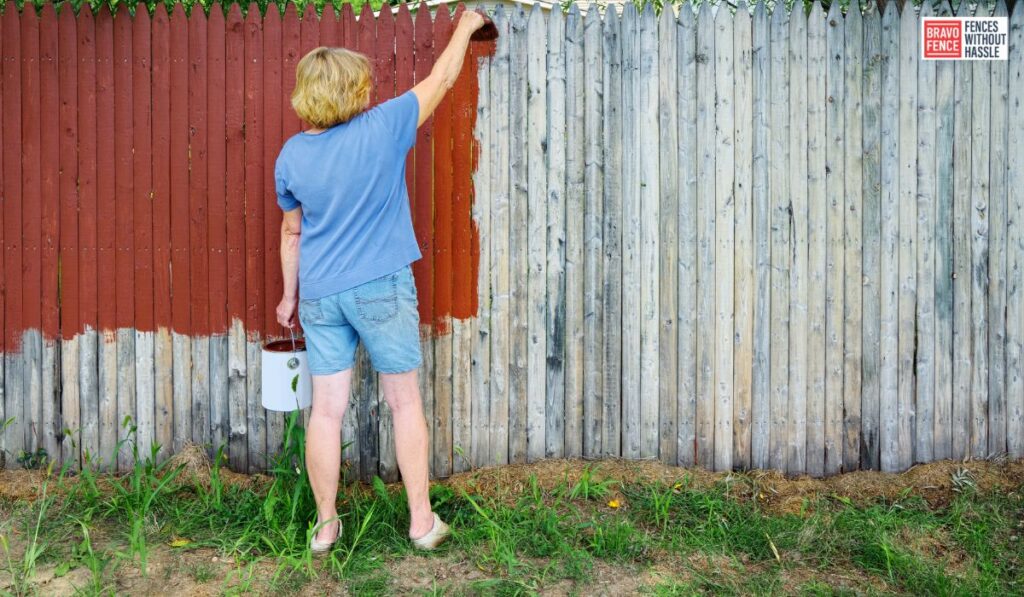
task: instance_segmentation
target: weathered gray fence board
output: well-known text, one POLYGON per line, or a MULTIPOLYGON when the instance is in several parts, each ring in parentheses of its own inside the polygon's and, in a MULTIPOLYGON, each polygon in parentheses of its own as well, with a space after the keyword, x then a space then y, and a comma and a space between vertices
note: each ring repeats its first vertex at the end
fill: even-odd
MULTIPOLYGON (((1007 272, 1006 364, 1007 428, 1007 450, 1010 456, 1017 458, 1024 456, 1024 349, 1024 260, 1024 195, 1021 191, 1024 187, 1024 118, 1017 117, 1010 118, 1008 130, 1008 174, 1007 249, 1008 253, 1007 272)), ((1011 113, 1019 115, 1024 107, 1024 61, 1020 58, 1024 49, 1024 4, 1017 3, 1010 21, 1011 26, 1009 39, 1010 53, 1016 59, 1010 64, 1008 109, 1011 113)))
POLYGON ((824 474, 839 474, 842 465, 843 451, 844 353, 845 349, 844 326, 845 293, 844 282, 846 265, 845 240, 848 233, 845 228, 846 194, 844 175, 845 143, 844 85, 845 81, 845 25, 838 3, 833 3, 827 15, 821 14, 822 26, 826 28, 826 96, 824 100, 826 122, 825 169, 819 174, 824 177, 827 217, 826 228, 825 343, 825 385, 824 436, 824 474))
MULTIPOLYGON (((916 372, 914 405, 914 461, 931 461, 934 448, 935 360, 936 343, 935 326, 935 283, 934 262, 935 246, 936 150, 936 60, 919 63, 917 75, 917 113, 916 200, 917 206, 916 285, 916 372)), ((934 16, 930 5, 926 3, 922 6, 921 17, 934 16)))
POLYGON ((566 67, 566 131, 565 198, 566 243, 565 250, 565 318, 564 441, 563 456, 568 457, 581 457, 583 447, 584 401, 583 386, 584 356, 584 296, 583 289, 585 269, 584 258, 584 229, 585 223, 584 184, 585 172, 584 89, 588 86, 584 77, 584 25, 577 6, 573 4, 566 19, 565 59, 566 67))
POLYGON ((751 427, 750 466, 757 468, 767 468, 769 464, 769 448, 771 389, 771 371, 769 363, 771 352, 771 255, 770 196, 768 183, 769 113, 769 16, 763 2, 757 4, 753 14, 751 55, 753 104, 752 109, 752 177, 751 181, 755 278, 752 337, 753 363, 750 413, 751 427))
MULTIPOLYGON (((490 325, 493 302, 490 289, 492 254, 490 243, 493 234, 491 228, 491 199, 496 193, 491 186, 493 179, 491 169, 494 164, 491 160, 477 161, 474 177, 474 190, 473 217, 478 227, 480 242, 477 294, 479 305, 477 318, 470 322, 471 333, 471 411, 469 465, 478 467, 489 464, 489 439, 491 435, 490 392, 490 325)), ((497 121, 491 113, 493 92, 491 88, 492 72, 497 71, 493 66, 493 58, 480 59, 478 75, 479 94, 476 119, 476 151, 482 153, 492 150, 493 123, 497 121)))
POLYGON ((898 302, 899 306, 898 327, 898 395, 897 468, 902 471, 913 463, 912 431, 914 423, 915 341, 916 294, 917 216, 916 159, 917 143, 917 64, 919 60, 919 19, 911 5, 904 5, 900 21, 899 86, 899 262, 898 302))
POLYGON ((559 10, 548 15, 547 39, 547 136, 547 173, 546 218, 542 212, 536 214, 546 222, 546 269, 545 273, 546 295, 546 322, 543 327, 546 335, 545 369, 546 373, 544 418, 545 424, 545 435, 544 457, 561 457, 564 449, 565 418, 565 375, 566 295, 565 291, 566 223, 566 204, 565 187, 567 138, 565 36, 565 19, 559 10))
POLYGON ((972 61, 971 143, 970 232, 970 337, 971 341, 970 428, 970 456, 978 459, 988 456, 989 365, 988 336, 989 229, 989 205, 991 154, 991 63, 987 61, 972 61))
POLYGON ((777 7, 772 14, 770 37, 770 94, 770 132, 769 153, 772 157, 769 163, 769 189, 771 205, 771 348, 770 357, 771 385, 769 467, 783 471, 787 470, 787 439, 789 412, 789 325, 790 321, 789 300, 789 280, 792 255, 790 245, 792 226, 788 168, 789 152, 789 56, 788 43, 789 17, 785 10, 777 7))
POLYGON ((621 429, 622 379, 620 375, 622 359, 621 330, 622 320, 622 183, 622 117, 621 22, 615 10, 606 13, 602 32, 604 63, 603 75, 604 85, 602 112, 604 117, 602 143, 604 159, 603 214, 603 245, 604 253, 603 270, 604 303, 603 336, 603 396, 602 455, 608 456, 619 455, 621 447, 621 429))
POLYGON ((697 322, 696 463, 705 466, 714 466, 715 409, 718 395, 715 389, 715 324, 717 313, 715 298, 715 275, 716 178, 715 43, 714 15, 710 5, 703 4, 697 15, 696 79, 697 95, 696 125, 697 169, 696 204, 697 248, 696 254, 697 322))
POLYGON ((647 4, 640 17, 638 46, 639 52, 638 140, 639 212, 640 232, 638 250, 639 262, 640 368, 640 456, 644 458, 657 458, 659 454, 659 372, 659 342, 660 330, 659 311, 660 277, 659 264, 660 202, 661 198, 659 167, 660 160, 659 103, 658 25, 653 5, 647 4))
MULTIPOLYGON (((695 84, 679 86, 677 103, 678 123, 677 131, 678 147, 677 155, 679 190, 677 217, 679 223, 677 256, 678 300, 677 325, 678 329, 677 462, 685 467, 696 463, 697 349, 697 238, 696 212, 697 190, 697 154, 696 133, 697 91, 695 84)), ((677 62, 676 75, 678 81, 696 81, 696 21, 694 13, 687 7, 680 11, 677 30, 676 47, 677 62)), ((606 202, 613 200, 606 195, 606 202)))
POLYGON ((603 114, 604 84, 602 22, 597 12, 589 12, 584 20, 584 74, 582 79, 584 110, 584 225, 583 335, 583 457, 594 458, 602 454, 604 370, 604 342, 603 193, 604 189, 603 114))
POLYGON ((828 285, 832 278, 827 275, 828 261, 832 253, 829 245, 828 226, 833 223, 831 204, 833 199, 827 192, 827 179, 826 170, 831 164, 827 159, 830 148, 837 146, 828 125, 827 94, 831 92, 828 67, 832 60, 832 48, 826 48, 827 41, 825 16, 819 4, 814 4, 808 17, 807 27, 806 138, 807 174, 807 276, 806 313, 807 329, 806 352, 807 372, 806 413, 806 471, 815 477, 824 474, 826 447, 825 423, 826 411, 826 400, 833 398, 826 385, 826 370, 831 347, 826 341, 826 303, 832 290, 828 285))
MULTIPOLYGON (((962 459, 970 455, 972 354, 971 321, 971 147, 972 92, 973 82, 971 63, 956 62, 954 68, 954 105, 953 170, 953 273, 953 392, 954 400, 952 408, 952 459, 962 459)), ((967 2, 961 2, 957 14, 961 16, 968 16, 967 2)))
POLYGON ((511 18, 512 40, 510 50, 510 131, 512 139, 510 149, 511 178, 510 187, 510 281, 516 281, 511 286, 511 311, 510 334, 511 340, 509 418, 509 462, 525 462, 527 455, 527 414, 528 410, 527 359, 529 326, 528 319, 528 235, 526 226, 528 215, 527 143, 527 26, 525 13, 520 6, 511 18))
POLYGON ((528 210, 526 223, 528 248, 527 257, 528 266, 526 314, 528 322, 526 398, 528 404, 527 423, 527 455, 531 462, 545 457, 546 437, 546 356, 547 352, 546 305, 547 167, 549 156, 549 141, 547 123, 546 63, 547 55, 547 39, 544 14, 536 4, 529 14, 527 29, 527 106, 526 151, 528 210))

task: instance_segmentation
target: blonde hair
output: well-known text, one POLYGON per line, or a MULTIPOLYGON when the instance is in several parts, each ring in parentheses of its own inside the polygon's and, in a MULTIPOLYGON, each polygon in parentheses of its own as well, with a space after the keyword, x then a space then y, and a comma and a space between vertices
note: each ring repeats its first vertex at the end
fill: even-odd
POLYGON ((368 107, 372 81, 369 60, 362 54, 341 48, 320 47, 311 51, 300 60, 296 69, 296 85, 291 96, 291 103, 297 115, 304 121, 317 128, 325 128, 348 121, 368 107))

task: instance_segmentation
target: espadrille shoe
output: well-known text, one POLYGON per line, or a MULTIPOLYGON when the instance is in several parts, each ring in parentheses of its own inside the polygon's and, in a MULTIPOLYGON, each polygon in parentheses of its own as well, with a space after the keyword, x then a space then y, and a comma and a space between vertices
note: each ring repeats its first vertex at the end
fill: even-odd
MULTIPOLYGON (((335 517, 330 520, 337 520, 338 524, 338 531, 334 539, 334 540, 323 542, 316 539, 316 535, 320 529, 316 527, 310 541, 310 549, 315 554, 323 554, 329 552, 332 548, 335 542, 340 538, 342 531, 342 524, 340 520, 335 517)), ((330 523, 329 519, 325 524, 330 523)), ((319 523, 317 526, 320 527, 319 523)))
POLYGON ((450 533, 450 529, 439 517, 435 512, 434 515, 434 521, 431 530, 426 534, 419 538, 411 539, 415 547, 422 550, 433 550, 447 539, 450 533))

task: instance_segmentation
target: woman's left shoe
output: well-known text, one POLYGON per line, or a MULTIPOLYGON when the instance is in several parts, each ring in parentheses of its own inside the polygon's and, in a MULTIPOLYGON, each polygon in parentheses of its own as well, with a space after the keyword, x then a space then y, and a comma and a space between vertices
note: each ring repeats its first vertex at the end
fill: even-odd
MULTIPOLYGON (((340 520, 335 517, 330 520, 336 520, 338 524, 338 530, 334 539, 326 542, 320 541, 316 539, 316 535, 319 530, 318 528, 313 534, 310 541, 310 549, 315 554, 321 554, 329 552, 332 548, 335 542, 340 538, 342 531, 342 524, 340 520)), ((332 521, 328 520, 326 524, 328 524, 332 521)))
POLYGON ((434 519, 432 528, 427 534, 419 538, 413 538, 412 541, 415 547, 422 550, 432 550, 445 541, 448 537, 450 533, 450 529, 439 517, 435 512, 434 519))

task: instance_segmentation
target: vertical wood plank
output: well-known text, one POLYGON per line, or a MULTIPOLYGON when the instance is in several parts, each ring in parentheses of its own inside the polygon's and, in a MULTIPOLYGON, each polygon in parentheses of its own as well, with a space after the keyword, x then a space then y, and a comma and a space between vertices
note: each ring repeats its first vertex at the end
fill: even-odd
POLYGON ((251 3, 247 13, 244 28, 244 68, 245 196, 245 318, 247 366, 248 465, 250 473, 266 469, 266 432, 265 411, 262 407, 260 392, 260 346, 258 341, 264 328, 264 295, 265 283, 263 253, 264 191, 263 135, 264 131, 263 73, 262 64, 264 60, 262 26, 259 9, 251 3))
MULTIPOLYGON (((491 86, 493 60, 485 55, 487 45, 471 44, 469 60, 478 70, 474 73, 477 78, 477 101, 472 156, 472 162, 474 172, 472 218, 477 223, 479 260, 475 274, 476 291, 479 303, 477 315, 469 324, 471 372, 471 418, 469 422, 470 442, 469 449, 470 457, 469 464, 474 467, 487 466, 489 459, 489 436, 491 432, 490 393, 490 365, 492 296, 490 283, 491 253, 490 247, 492 187, 493 176, 491 170, 493 163, 492 91, 491 86)), ((403 13, 399 12, 399 25, 403 13)), ((401 44, 402 33, 397 38, 401 44)))
POLYGON ((882 20, 882 85, 881 130, 886 132, 881 138, 880 265, 880 305, 881 333, 879 346, 881 354, 880 387, 880 436, 881 468, 884 472, 899 470, 898 437, 898 290, 899 276, 898 257, 899 227, 899 145, 900 52, 899 17, 894 2, 886 5, 882 20))
POLYGON ((137 11, 132 21, 132 95, 133 99, 132 128, 134 135, 133 167, 134 171, 132 261, 134 272, 133 296, 134 304, 134 329, 131 333, 135 356, 134 368, 135 384, 134 407, 139 453, 148 457, 154 441, 155 403, 154 333, 153 266, 152 244, 153 236, 152 200, 154 194, 152 138, 153 126, 152 103, 152 78, 151 26, 148 11, 137 11))
POLYGON ((862 189, 864 214, 862 227, 863 245, 863 306, 862 337, 864 346, 873 348, 864 351, 862 381, 860 434, 862 438, 860 460, 861 468, 877 470, 880 466, 880 413, 881 365, 881 217, 881 91, 883 68, 885 61, 882 44, 880 14, 876 6, 870 4, 863 23, 863 51, 861 59, 863 78, 862 152, 864 157, 862 189))
POLYGON ((789 411, 789 282, 791 259, 790 243, 792 222, 790 213, 788 164, 789 156, 789 59, 788 44, 789 16, 784 8, 776 5, 771 18, 770 43, 770 134, 768 147, 772 158, 769 164, 768 181, 771 198, 770 214, 771 228, 771 315, 770 368, 771 372, 770 427, 768 466, 778 470, 787 470, 787 439, 789 411))
POLYGON ((824 171, 827 221, 826 225, 825 346, 824 463, 824 474, 832 475, 840 473, 843 462, 844 445, 843 424, 844 417, 845 299, 846 254, 845 245, 847 234, 844 215, 847 211, 845 180, 845 142, 846 128, 844 108, 847 100, 844 94, 845 70, 845 24, 839 4, 832 4, 827 15, 820 15, 826 28, 826 95, 824 103, 826 114, 825 157, 826 163, 824 171))
MULTIPOLYGON (((434 114, 434 153, 435 157, 434 178, 434 287, 435 330, 434 347, 434 474, 442 478, 451 474, 453 453, 452 404, 453 398, 451 312, 453 291, 452 268, 452 237, 453 211, 450 199, 453 192, 452 140, 454 111, 453 100, 449 93, 441 102, 434 114)), ((446 47, 454 27, 446 6, 441 6, 436 15, 434 23, 434 38, 437 49, 446 47)), ((368 5, 364 5, 362 20, 372 18, 368 5)))
POLYGON ((117 424, 117 371, 115 333, 116 323, 114 318, 116 302, 115 285, 114 218, 108 217, 112 212, 115 193, 114 118, 114 73, 113 56, 114 50, 113 17, 104 6, 96 16, 96 41, 97 63, 96 77, 97 181, 96 227, 97 279, 97 318, 99 335, 97 341, 99 436, 97 463, 106 470, 116 463, 117 424))
POLYGON ((732 428, 732 467, 744 470, 751 468, 751 425, 753 378, 753 318, 756 307, 754 300, 755 277, 752 187, 753 167, 753 113, 752 30, 751 15, 745 2, 740 2, 735 15, 733 43, 735 77, 734 82, 734 215, 734 352, 732 428))
POLYGON ((229 327, 226 302, 228 291, 226 221, 228 194, 226 183, 226 120, 225 21, 223 11, 215 6, 210 13, 208 28, 208 112, 210 116, 207 142, 208 152, 208 213, 209 279, 210 369, 210 429, 211 449, 214 456, 222 446, 226 456, 229 452, 229 367, 227 331, 229 327))
POLYGON ((697 293, 696 319, 697 323, 696 464, 708 468, 714 467, 715 442, 715 408, 717 395, 715 385, 715 341, 714 324, 716 320, 715 291, 716 172, 715 99, 715 30, 714 15, 709 5, 702 5, 697 15, 696 77, 697 97, 696 120, 696 145, 698 152, 696 199, 697 241, 696 245, 697 293))
POLYGON ((640 345, 639 358, 640 421, 639 455, 644 458, 657 458, 659 449, 659 417, 660 395, 659 371, 660 367, 659 347, 660 325, 659 317, 660 275, 659 259, 660 203, 661 196, 659 166, 661 152, 659 126, 659 72, 657 19, 652 5, 648 4, 640 15, 638 47, 639 122, 638 131, 639 228, 638 259, 640 345))
POLYGON ((210 445, 210 401, 209 306, 210 301, 208 263, 209 259, 207 234, 208 222, 208 166, 207 137, 210 118, 220 115, 207 115, 208 64, 207 59, 207 18, 202 10, 192 10, 189 22, 189 197, 189 234, 191 350, 192 371, 191 375, 192 395, 191 441, 200 445, 210 445))
MULTIPOLYGON (((954 400, 952 375, 953 367, 953 256, 952 233, 953 191, 954 61, 939 61, 935 67, 936 88, 935 93, 935 171, 934 268, 935 365, 933 459, 947 459, 951 457, 951 430, 952 404, 954 400)), ((940 16, 949 16, 949 7, 945 2, 939 12, 940 16)))
POLYGON ((843 388, 841 420, 842 430, 841 462, 843 472, 859 469, 861 447, 862 375, 864 354, 862 350, 863 294, 863 198, 862 194, 864 158, 863 145, 863 111, 862 88, 864 75, 862 70, 863 44, 863 24, 860 10, 848 11, 843 23, 843 44, 845 53, 843 65, 843 128, 844 154, 843 171, 844 195, 841 199, 845 209, 844 233, 843 318, 843 388))
MULTIPOLYGON (((972 355, 971 317, 972 312, 971 281, 971 195, 972 173, 971 169, 972 93, 973 82, 972 65, 965 62, 956 62, 954 66, 953 211, 953 362, 952 459, 961 459, 970 457, 971 419, 972 355)), ((969 16, 968 2, 960 2, 957 16, 969 16)))
POLYGON ((494 22, 500 33, 489 71, 491 95, 491 131, 489 141, 492 147, 487 153, 492 156, 491 207, 491 233, 487 239, 490 243, 491 265, 487 273, 490 279, 491 296, 490 335, 489 437, 488 464, 505 464, 509 460, 510 326, 510 185, 510 83, 510 22, 500 4, 493 15, 494 22))
MULTIPOLYGON (((20 259, 22 266, 14 271, 20 271, 21 311, 21 325, 19 330, 9 330, 18 334, 22 390, 9 396, 13 400, 14 432, 22 434, 23 448, 28 455, 36 455, 41 439, 41 336, 41 307, 42 277, 40 248, 42 243, 41 210, 43 200, 41 182, 41 85, 40 20, 33 6, 22 13, 21 50, 21 143, 22 175, 20 259)), ((10 292, 19 292, 13 287, 10 292)))
MULTIPOLYGON (((1024 195, 1019 190, 1024 187, 1024 119, 1017 117, 1009 120, 1008 139, 1007 188, 1017 190, 1009 193, 1007 217, 1007 244, 1008 248, 1007 281, 1006 395, 1007 399, 1007 451, 1011 457, 1020 458, 1024 453, 1024 381, 1022 351, 1024 344, 1024 195)), ((1017 2, 1011 19, 1009 43, 1012 60, 1010 64, 1008 110, 1019 115, 1024 107, 1024 5, 1017 2)))
POLYGON ((584 458, 596 458, 601 454, 603 429, 604 311, 603 254, 604 168, 603 125, 602 112, 604 89, 602 22, 599 13, 589 12, 583 19, 583 74, 576 72, 583 95, 583 137, 585 145, 583 159, 583 289, 583 441, 582 454, 584 458))
POLYGON ((790 271, 789 306, 789 399, 787 472, 795 473, 806 472, 808 368, 808 284, 809 280, 808 149, 809 134, 806 127, 799 124, 808 120, 807 39, 807 18, 803 11, 797 10, 790 14, 789 29, 790 96, 789 175, 792 260, 790 271))
POLYGON ((565 168, 566 180, 565 319, 565 437, 564 457, 579 458, 583 453, 584 406, 585 322, 587 315, 584 287, 586 273, 585 232, 587 215, 584 191, 586 174, 586 107, 584 93, 588 86, 584 74, 584 22, 577 6, 573 5, 568 13, 565 36, 565 86, 567 123, 565 168))
POLYGON ((547 42, 546 71, 547 96, 545 100, 547 107, 547 170, 546 219, 542 211, 538 214, 546 220, 546 235, 547 239, 545 268, 546 292, 542 299, 546 307, 545 340, 546 362, 544 457, 562 457, 564 449, 566 420, 567 416, 565 391, 566 326, 567 299, 566 290, 566 148, 566 63, 564 46, 566 41, 565 20, 561 11, 550 11, 546 31, 547 42))
POLYGON ((754 10, 751 36, 752 102, 752 172, 751 189, 752 197, 754 282, 752 344, 752 379, 750 413, 749 417, 751 430, 749 466, 760 470, 769 467, 769 443, 771 424, 771 371, 770 367, 772 322, 771 318, 771 196, 769 192, 769 148, 770 70, 769 16, 764 2, 758 2, 754 10))
POLYGON ((919 19, 911 5, 905 5, 900 19, 899 72, 900 85, 899 114, 899 273, 898 388, 897 467, 903 471, 913 463, 915 344, 915 323, 917 295, 917 183, 916 173, 917 157, 917 83, 919 19))
MULTIPOLYGON (((985 458, 989 456, 988 447, 990 395, 989 380, 990 357, 988 347, 988 323, 990 315, 988 305, 990 234, 991 148, 990 128, 992 90, 991 65, 986 61, 972 61, 971 128, 970 246, 970 323, 971 355, 970 414, 970 458, 985 458)), ((987 14, 987 10, 982 7, 976 12, 976 16, 987 14)))
POLYGON ((677 209, 677 219, 679 223, 677 258, 678 301, 677 307, 678 343, 677 463, 681 466, 690 466, 696 463, 697 451, 697 340, 697 165, 698 161, 697 142, 697 85, 684 83, 696 80, 697 55, 696 44, 696 18, 692 10, 687 7, 679 12, 677 36, 677 67, 675 73, 679 87, 677 99, 678 124, 677 128, 678 148, 676 157, 679 181, 679 195, 677 209))
POLYGON ((526 153, 528 214, 525 220, 528 246, 527 257, 528 266, 526 315, 528 339, 526 356, 527 444, 527 459, 532 462, 545 457, 546 437, 545 417, 546 401, 546 362, 547 346, 545 301, 546 271, 546 217, 547 182, 545 169, 549 158, 549 143, 546 106, 547 98, 546 73, 547 36, 545 32, 545 19, 540 7, 535 5, 529 14, 526 35, 527 52, 526 65, 527 102, 526 153))
POLYGON ((827 287, 828 256, 832 198, 827 193, 826 169, 830 164, 826 157, 827 146, 836 146, 827 122, 828 65, 832 53, 827 54, 826 35, 827 24, 820 3, 813 3, 807 25, 807 135, 806 139, 807 173, 807 335, 806 344, 807 374, 806 397, 807 428, 806 433, 806 465, 802 470, 813 476, 823 476, 825 461, 825 419, 826 399, 832 397, 831 393, 826 397, 827 336, 826 303, 831 291, 827 287))
MULTIPOLYGON (((172 350, 171 264, 170 221, 171 174, 170 153, 171 126, 170 113, 171 81, 170 74, 171 62, 169 13, 165 7, 158 7, 154 12, 151 30, 152 140, 152 157, 153 195, 151 199, 153 242, 153 311, 155 331, 153 344, 154 368, 154 441, 160 445, 157 457, 161 462, 172 454, 174 431, 174 406, 172 350)), ((87 359, 85 346, 95 346, 95 340, 87 332, 81 352, 83 372, 87 359)), ((84 232, 84 215, 80 215, 80 230, 84 232)), ((95 218, 95 209, 91 209, 90 216, 95 218)), ((84 392, 86 383, 83 375, 82 386, 84 392)), ((86 276, 83 268, 83 283, 86 276)))
MULTIPOLYGON (((59 411, 56 430, 60 452, 51 452, 73 471, 81 467, 80 451, 82 439, 81 385, 79 376, 80 350, 84 325, 81 315, 80 287, 81 283, 81 261, 79 227, 79 211, 86 185, 91 186, 94 181, 94 172, 86 172, 84 162, 92 159, 79 154, 79 146, 89 136, 79 127, 79 87, 93 84, 94 75, 87 82, 79 80, 95 71, 84 72, 79 63, 79 46, 83 41, 78 34, 78 23, 72 10, 63 9, 58 18, 58 69, 60 104, 59 109, 59 162, 58 191, 60 198, 59 228, 61 232, 59 242, 61 266, 61 303, 60 326, 67 331, 62 333, 58 347, 61 362, 59 372, 59 411)), ((84 11, 90 18, 91 25, 91 11, 84 11)))
POLYGON ((529 264, 528 259, 528 238, 525 224, 528 215, 527 166, 527 22, 525 12, 518 6, 511 19, 510 112, 511 141, 510 152, 511 169, 510 198, 511 214, 510 237, 510 279, 518 282, 511 287, 512 308, 510 325, 511 347, 509 413, 509 463, 518 463, 527 459, 527 416, 528 412, 527 359, 529 326, 527 309, 529 264))
POLYGON ((628 3, 623 11, 621 29, 621 52, 622 88, 621 94, 622 134, 622 191, 622 229, 622 323, 621 327, 622 457, 627 458, 640 458, 643 416, 642 411, 641 362, 642 358, 641 339, 642 326, 640 297, 641 273, 640 251, 641 239, 641 174, 640 169, 642 108, 640 102, 640 55, 639 40, 640 14, 628 3))
MULTIPOLYGON (((918 63, 917 80, 917 101, 916 110, 918 121, 916 172, 917 243, 916 248, 916 345, 914 413, 913 450, 915 462, 927 462, 933 459, 934 434, 936 337, 935 328, 935 247, 936 153, 936 61, 922 61, 918 63)), ((921 18, 933 16, 931 5, 924 3, 921 10, 921 18)))
MULTIPOLYGON (((0 41, 0 80, 4 81, 4 86, 0 91, 0 143, 3 141, 5 126, 8 120, 4 117, 7 113, 2 110, 5 96, 14 97, 13 91, 4 94, 4 90, 13 88, 8 83, 11 68, 7 65, 13 61, 8 57, 9 41, 12 37, 11 32, 16 31, 18 27, 16 11, 7 11, 0 20, 0 30, 4 34, 0 41)), ((4 354, 0 359, 0 420, 7 421, 8 417, 6 409, 6 382, 4 375, 6 352, 6 328, 0 331, 0 349, 4 354)), ((6 315, 6 269, 3 263, 4 259, 0 259, 0 324, 6 315)), ((13 151, 5 149, 14 143, 0 144, 0 174, 4 173, 4 180, 9 181, 4 164, 13 164, 13 151), (6 156, 9 151, 12 157, 6 156)), ((5 225, 7 203, 5 199, 3 206, 0 210, 0 249, 6 254, 5 225)), ((0 466, 7 466, 7 442, 5 437, 0 436, 0 466)), ((0 181, 0 197, 7 198, 8 188, 4 181, 0 181)))
MULTIPOLYGON (((474 235, 472 215, 472 175, 474 164, 473 131, 469 125, 473 120, 474 88, 478 65, 470 51, 463 64, 452 93, 453 136, 452 140, 453 208, 451 231, 452 295, 452 413, 452 472, 464 472, 471 464, 469 452, 471 445, 472 407, 471 384, 471 322, 465 319, 467 314, 477 315, 469 307, 472 301, 473 284, 477 282, 471 252, 474 235)), ((389 21, 386 17, 378 17, 379 35, 383 35, 383 25, 389 21)), ((454 23, 461 17, 463 6, 452 19, 454 23)))
POLYGON ((715 327, 714 336, 714 466, 715 470, 731 470, 733 453, 734 297, 735 180, 734 77, 733 57, 734 43, 733 18, 728 10, 718 10, 715 19, 715 73, 715 167, 713 233, 715 327))
MULTIPOLYGON (((987 216, 989 223, 989 253, 987 289, 988 293, 988 344, 989 374, 988 390, 989 412, 988 455, 1001 455, 1007 452, 1006 336, 1007 252, 1007 201, 1008 127, 1009 61, 996 61, 991 64, 991 121, 987 130, 990 148, 990 196, 987 216)), ((994 7, 993 16, 1007 17, 1005 1, 999 0, 994 7)), ((930 459, 931 454, 923 456, 930 459)))
POLYGON ((226 215, 227 268, 228 344, 228 404, 229 432, 228 436, 229 462, 234 471, 249 471, 248 447, 247 384, 247 355, 244 323, 246 278, 245 257, 244 184, 245 177, 244 96, 244 26, 240 8, 237 4, 230 8, 227 19, 225 37, 225 117, 227 164, 225 170, 228 188, 233 190, 227 195, 226 215))
POLYGON ((604 200, 603 223, 603 284, 604 288, 603 353, 604 364, 602 389, 603 401, 602 456, 621 456, 622 352, 621 338, 622 312, 622 168, 623 150, 621 141, 623 124, 622 117, 621 24, 617 11, 605 12, 602 40, 604 57, 602 111, 604 120, 602 143, 605 161, 603 195, 604 200))
MULTIPOLYGON (((60 463, 59 435, 60 375, 59 354, 56 343, 60 332, 58 270, 61 208, 59 188, 60 127, 43 126, 40 132, 40 155, 59 157, 41 161, 40 186, 40 216, 41 332, 38 337, 39 406, 37 411, 40 417, 37 429, 36 450, 44 450, 50 460, 60 463)), ((40 110, 42 114, 57 115, 59 124, 61 101, 58 62, 58 19, 53 5, 47 4, 42 7, 39 63, 40 77, 40 110)), ((73 48, 75 41, 73 37, 70 41, 73 48)))
POLYGON ((674 465, 678 459, 678 442, 677 427, 679 396, 678 333, 677 318, 679 282, 678 278, 679 182, 677 163, 679 129, 678 124, 677 31, 677 23, 674 12, 663 10, 658 23, 657 53, 658 57, 658 106, 657 117, 659 136, 659 205, 657 258, 659 262, 658 269, 658 376, 659 388, 657 433, 659 458, 664 463, 674 465))
MULTIPOLYGON (((433 169, 432 152, 434 119, 431 118, 418 128, 415 156, 415 177, 413 193, 413 221, 422 257, 412 265, 418 293, 421 337, 421 350, 424 360, 419 379, 425 413, 427 420, 431 446, 433 446, 433 381, 434 377, 433 358, 433 306, 433 169)), ((422 3, 415 17, 415 76, 418 81, 428 76, 434 61, 433 28, 429 10, 422 3)), ((351 19, 351 6, 347 4, 343 7, 343 26, 351 19)), ((431 457, 430 466, 434 463, 431 457)))

